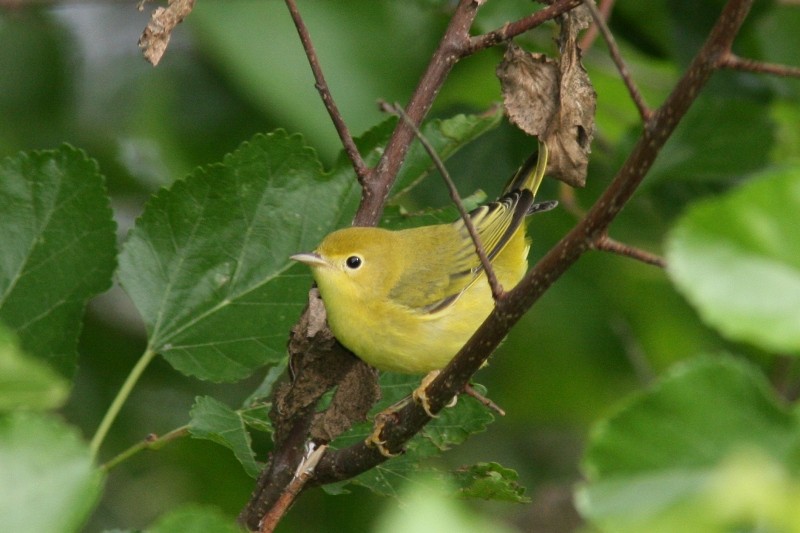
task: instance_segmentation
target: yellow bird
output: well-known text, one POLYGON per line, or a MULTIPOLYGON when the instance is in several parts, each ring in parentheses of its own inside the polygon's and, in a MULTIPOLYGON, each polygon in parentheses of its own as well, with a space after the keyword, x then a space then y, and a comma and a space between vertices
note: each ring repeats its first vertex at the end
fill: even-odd
MULTIPOLYGON (((311 269, 326 308, 330 328, 340 342, 367 363, 381 370, 419 374, 443 368, 469 339, 493 309, 494 302, 489 284, 474 244, 463 220, 459 218, 455 222, 394 231, 368 227, 353 227, 335 231, 326 236, 314 252, 294 254, 291 259, 307 264, 311 269)), ((547 160, 547 147, 540 142, 538 157, 531 157, 512 178, 499 199, 474 209, 469 215, 500 284, 507 289, 514 287, 528 270, 527 258, 530 242, 526 237, 524 220, 527 215, 554 208, 557 202, 533 203, 534 196, 543 178, 547 160)))

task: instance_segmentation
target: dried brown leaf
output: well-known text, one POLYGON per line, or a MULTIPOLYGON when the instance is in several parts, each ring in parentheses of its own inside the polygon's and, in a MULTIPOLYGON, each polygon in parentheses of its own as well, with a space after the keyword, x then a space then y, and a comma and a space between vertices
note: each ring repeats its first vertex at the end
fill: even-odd
POLYGON ((587 9, 581 7, 567 13, 560 18, 561 29, 559 42, 561 55, 557 61, 540 54, 528 53, 512 43, 508 48, 503 61, 498 67, 497 73, 502 85, 505 109, 510 121, 528 134, 537 136, 547 144, 550 152, 548 175, 578 188, 585 185, 591 141, 594 133, 594 117, 596 106, 596 95, 588 76, 580 61, 581 55, 577 40, 577 34, 589 24, 591 17, 587 9))
POLYGON ((542 54, 532 54, 511 43, 508 47, 503 59, 496 71, 502 85, 505 110, 510 121, 529 135, 543 136, 557 111, 559 98, 559 74, 557 62, 542 54))

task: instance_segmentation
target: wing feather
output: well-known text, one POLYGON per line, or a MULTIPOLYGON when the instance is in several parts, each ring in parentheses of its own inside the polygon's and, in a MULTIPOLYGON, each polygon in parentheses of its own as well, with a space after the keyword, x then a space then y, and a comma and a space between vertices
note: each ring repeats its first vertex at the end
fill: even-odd
MULTIPOLYGON (((414 252, 404 259, 403 273, 389 294, 391 300, 421 313, 435 314, 445 309, 457 301, 459 296, 477 280, 483 268, 468 230, 461 218, 451 224, 410 229, 402 232, 408 243, 412 243, 414 252), (415 257, 425 256, 425 261, 414 261, 415 257)), ((533 194, 526 189, 511 191, 498 200, 474 209, 469 215, 490 261, 500 253, 523 221, 533 201, 533 194)))

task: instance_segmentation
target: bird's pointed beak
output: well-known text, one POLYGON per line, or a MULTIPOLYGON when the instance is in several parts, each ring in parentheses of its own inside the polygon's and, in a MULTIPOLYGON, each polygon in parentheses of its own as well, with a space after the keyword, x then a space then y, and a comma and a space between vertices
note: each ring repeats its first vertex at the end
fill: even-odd
POLYGON ((289 259, 303 263, 311 267, 322 266, 326 266, 329 264, 322 257, 315 253, 311 252, 301 253, 291 255, 289 259))

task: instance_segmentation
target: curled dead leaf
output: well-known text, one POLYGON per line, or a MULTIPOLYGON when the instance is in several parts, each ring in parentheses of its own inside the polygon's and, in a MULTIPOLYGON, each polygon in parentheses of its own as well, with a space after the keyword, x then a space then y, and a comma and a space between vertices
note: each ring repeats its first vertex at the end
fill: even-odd
POLYGON ((596 106, 596 95, 588 76, 580 61, 581 55, 577 40, 578 32, 587 27, 592 17, 585 8, 578 8, 563 15, 559 20, 561 27, 559 42, 561 55, 557 61, 542 54, 530 53, 513 44, 509 45, 503 60, 496 70, 501 83, 505 109, 510 121, 528 134, 536 136, 546 143, 550 152, 548 175, 578 188, 585 185, 591 143, 594 133, 594 118, 596 106))

